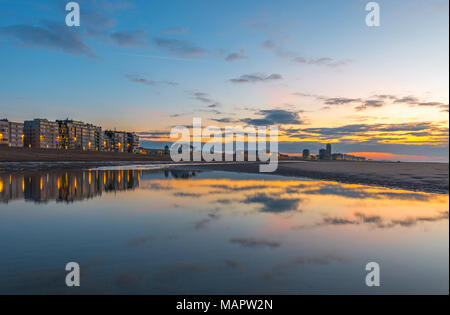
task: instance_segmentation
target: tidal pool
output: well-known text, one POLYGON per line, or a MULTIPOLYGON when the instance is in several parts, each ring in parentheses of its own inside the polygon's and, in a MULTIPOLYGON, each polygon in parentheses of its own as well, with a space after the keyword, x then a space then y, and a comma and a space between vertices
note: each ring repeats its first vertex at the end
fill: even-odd
POLYGON ((115 169, 0 175, 0 294, 79 294, 83 293, 156 294, 394 294, 449 293, 449 195, 397 190, 378 187, 268 175, 209 171, 205 172, 131 169, 115 169), (77 262, 81 269, 81 286, 68 288, 65 283, 67 262, 77 262), (376 261, 380 267, 381 287, 367 287, 365 265, 376 261))

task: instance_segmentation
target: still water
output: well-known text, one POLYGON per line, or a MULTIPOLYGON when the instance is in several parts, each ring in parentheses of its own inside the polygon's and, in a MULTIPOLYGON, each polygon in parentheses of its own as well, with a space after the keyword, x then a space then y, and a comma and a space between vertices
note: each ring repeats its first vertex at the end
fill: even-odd
POLYGON ((31 293, 76 294, 81 293, 204 294, 244 294, 445 293, 449 293, 449 246, 448 195, 434 194, 277 176, 256 174, 129 169, 104 169, 43 173, 0 175, 0 294, 31 293), (69 288, 65 286, 65 265, 72 261, 81 264, 81 287, 69 288), (366 272, 365 267, 368 262, 377 262, 381 269, 381 287, 367 287, 365 283, 366 272))

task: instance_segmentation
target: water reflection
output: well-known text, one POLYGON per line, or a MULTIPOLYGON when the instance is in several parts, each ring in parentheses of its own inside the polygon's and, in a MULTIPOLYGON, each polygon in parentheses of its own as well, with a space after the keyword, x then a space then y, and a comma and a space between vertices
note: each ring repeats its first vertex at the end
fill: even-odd
POLYGON ((382 270, 382 286, 376 293, 448 293, 448 217, 449 196, 379 187, 267 175, 220 172, 202 172, 161 170, 115 169, 4 175, 0 176, 0 233, 0 292, 15 293, 74 293, 64 284, 64 266, 69 261, 78 261, 82 269, 82 284, 77 293, 212 294, 374 293, 373 288, 365 287, 365 264, 370 261, 380 262, 382 270), (21 202, 33 200, 36 204, 21 202))
MULTIPOLYGON (((142 170, 72 170, 74 171, 25 174, 13 174, 5 175, 0 174, 0 202, 5 203, 16 200, 20 200, 33 201, 37 203, 45 203, 52 200, 69 203, 86 199, 91 199, 95 197, 100 196, 104 193, 133 190, 139 186, 140 178, 144 173, 142 170)), ((186 179, 195 176, 197 172, 187 171, 171 171, 167 170, 163 172, 166 179, 170 177, 186 179)), ((145 173, 153 173, 147 170, 145 173)))

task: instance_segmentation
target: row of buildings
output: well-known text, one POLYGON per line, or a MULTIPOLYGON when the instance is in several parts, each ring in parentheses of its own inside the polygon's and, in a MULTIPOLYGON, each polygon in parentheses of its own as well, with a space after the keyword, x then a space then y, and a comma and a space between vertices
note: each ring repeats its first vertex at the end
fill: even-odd
POLYGON ((73 150, 106 151, 139 153, 139 137, 136 133, 112 130, 103 131, 101 127, 79 121, 69 120, 58 120, 54 122, 43 119, 34 119, 23 123, 11 122, 6 119, 0 120, 0 145, 7 145, 11 147, 21 147, 50 149, 73 150))
POLYGON ((309 149, 304 149, 303 152, 303 159, 306 160, 343 160, 360 161, 364 161, 367 159, 363 157, 356 156, 340 153, 332 153, 332 151, 331 144, 327 144, 325 149, 321 149, 319 150, 319 154, 317 155, 311 155, 309 149))

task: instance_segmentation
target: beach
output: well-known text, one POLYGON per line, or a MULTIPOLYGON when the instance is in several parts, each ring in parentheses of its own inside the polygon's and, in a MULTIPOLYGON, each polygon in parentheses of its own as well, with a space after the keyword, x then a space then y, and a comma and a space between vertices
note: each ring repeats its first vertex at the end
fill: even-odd
MULTIPOLYGON (((326 180, 331 180, 340 182, 381 186, 385 187, 427 192, 444 193, 449 193, 449 163, 406 162, 348 161, 302 161, 280 160, 277 170, 270 174, 326 180)), ((127 166, 135 164, 171 164, 164 167, 198 170, 214 170, 253 173, 259 173, 259 162, 186 162, 176 163, 172 161, 169 155, 149 155, 114 152, 76 151, 0 147, 0 173, 31 171, 41 171, 88 168, 115 166, 127 166)))
MULTIPOLYGON (((343 161, 279 161, 278 169, 270 174, 297 177, 305 177, 315 179, 336 181, 345 183, 362 184, 417 191, 448 194, 449 190, 448 163, 384 162, 379 162, 371 161, 365 162, 343 161)), ((213 170, 255 173, 259 173, 259 164, 248 162, 247 163, 219 164, 207 164, 199 166, 191 166, 190 169, 204 170, 208 169, 213 170)))
POLYGON ((154 155, 136 154, 120 152, 88 151, 65 150, 49 149, 16 148, 11 148, 4 146, 0 146, 0 163, 3 162, 93 162, 116 161, 170 161, 170 156, 158 155, 154 155))
MULTIPOLYGON (((449 163, 395 162, 384 162, 368 161, 364 162, 350 161, 290 161, 280 160, 277 170, 271 174, 297 177, 301 177, 350 183, 371 185, 417 191, 440 193, 449 193, 449 163)), ((162 167, 195 170, 214 170, 250 173, 259 173, 259 162, 183 162, 177 164, 171 161, 170 156, 163 156, 110 152, 74 151, 68 151, 16 148, 0 148, 0 173, 31 171, 41 171, 88 168, 107 166, 123 166, 137 164, 163 164, 162 167)))

